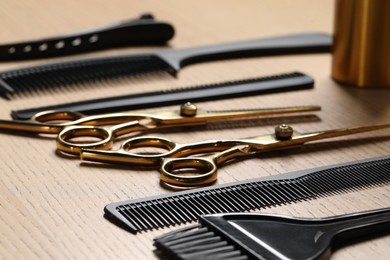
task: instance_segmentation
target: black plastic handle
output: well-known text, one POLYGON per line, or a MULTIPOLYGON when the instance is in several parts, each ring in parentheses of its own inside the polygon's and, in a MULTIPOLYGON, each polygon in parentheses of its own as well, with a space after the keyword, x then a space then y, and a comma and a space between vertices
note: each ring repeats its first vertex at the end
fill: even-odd
POLYGON ((159 52, 158 55, 176 71, 188 64, 216 60, 222 60, 236 58, 240 58, 260 56, 270 56, 290 54, 317 53, 326 52, 330 52, 332 44, 332 38, 330 35, 321 33, 303 33, 301 34, 297 34, 275 37, 236 42, 198 47, 194 48, 189 48, 166 50, 159 52))
POLYGON ((10 61, 43 58, 95 51, 110 48, 137 45, 162 45, 167 43, 174 35, 174 27, 168 23, 156 21, 151 14, 145 14, 138 18, 118 23, 77 33, 26 42, 3 45, 0 46, 0 61, 10 61))

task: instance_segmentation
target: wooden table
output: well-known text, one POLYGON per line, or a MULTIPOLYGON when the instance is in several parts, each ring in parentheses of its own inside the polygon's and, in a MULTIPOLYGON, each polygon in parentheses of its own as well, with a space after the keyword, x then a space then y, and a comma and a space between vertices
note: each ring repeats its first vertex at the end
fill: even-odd
MULTIPOLYGON (((157 171, 139 171, 130 168, 81 163, 79 159, 62 156, 56 152, 53 136, 0 132, 0 183, 0 257, 22 259, 40 258, 49 259, 98 259, 154 259, 152 240, 155 236, 176 228, 174 227, 133 235, 119 228, 103 218, 103 208, 108 203, 170 192, 160 187, 157 171)), ((157 134, 181 142, 197 141, 206 139, 244 137, 272 132, 275 125, 282 121, 294 125, 300 132, 390 122, 390 89, 359 89, 336 84, 331 78, 331 54, 314 54, 245 59, 205 63, 184 68, 176 79, 166 76, 141 77, 102 84, 85 85, 64 89, 17 95, 11 100, 0 99, 2 119, 9 119, 10 110, 110 96, 255 77, 298 71, 311 75, 316 81, 315 89, 200 103, 201 108, 220 109, 314 105, 322 106, 321 112, 304 115, 255 120, 250 124, 233 128, 226 124, 218 124, 192 131, 168 131, 157 134)), ((155 1, 115 0, 19 1, 4 0, 0 4, 0 43, 7 43, 62 34, 136 17, 145 12, 151 12, 160 20, 170 21, 176 27, 176 34, 169 47, 185 47, 311 31, 332 33, 333 13, 333 2, 303 0, 293 1, 249 0, 244 2, 222 0, 210 1, 181 1, 177 0, 155 1)), ((254 158, 225 166, 220 170, 218 183, 224 183, 385 155, 390 154, 390 138, 388 129, 315 144, 299 150, 286 151, 261 158, 254 158)), ((383 186, 310 201, 269 208, 263 212, 309 217, 322 217, 386 207, 390 207, 389 186, 383 186)), ((380 238, 342 248, 333 254, 333 259, 387 259, 390 236, 380 238)), ((1 63, 0 69, 5 70, 35 64, 44 64, 47 60, 25 62, 1 63)), ((150 48, 127 48, 127 49, 104 51, 83 56, 91 56, 144 51, 150 48)), ((50 61, 64 60, 67 58, 57 58, 50 61)))

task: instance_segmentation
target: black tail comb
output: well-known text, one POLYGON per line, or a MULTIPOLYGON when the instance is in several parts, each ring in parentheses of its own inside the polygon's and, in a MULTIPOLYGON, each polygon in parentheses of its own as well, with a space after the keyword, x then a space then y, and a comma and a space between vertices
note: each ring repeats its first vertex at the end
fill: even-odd
POLYGON ((294 259, 329 259, 332 249, 365 237, 390 231, 390 208, 319 219, 308 219, 266 214, 247 213, 235 214, 220 214, 200 216, 199 220, 200 224, 177 230, 155 238, 155 245, 162 255, 174 259, 214 259, 294 259))
POLYGON ((115 223, 134 233, 141 231, 194 221, 201 215, 222 213, 241 212, 310 199, 386 184, 390 182, 390 156, 383 157, 330 166, 249 180, 193 190, 140 199, 109 204, 105 208, 106 217, 115 223))
POLYGON ((192 48, 159 50, 155 52, 139 54, 104 57, 99 58, 83 59, 37 66, 2 72, 0 74, 0 94, 4 96, 8 96, 13 93, 43 88, 55 87, 65 85, 88 82, 93 82, 151 72, 162 71, 174 75, 184 66, 189 64, 207 61, 258 56, 264 56, 288 54, 309 53, 330 52, 332 42, 330 35, 309 33, 263 39, 192 48))
POLYGON ((309 76, 299 72, 288 73, 258 78, 246 79, 199 86, 195 86, 175 89, 152 92, 146 92, 138 94, 128 95, 76 102, 14 111, 12 111, 11 115, 13 119, 25 120, 29 119, 39 112, 51 110, 80 112, 87 115, 105 113, 109 113, 127 110, 181 104, 188 102, 199 102, 204 101, 255 95, 269 93, 313 88, 314 84, 314 80, 309 76))

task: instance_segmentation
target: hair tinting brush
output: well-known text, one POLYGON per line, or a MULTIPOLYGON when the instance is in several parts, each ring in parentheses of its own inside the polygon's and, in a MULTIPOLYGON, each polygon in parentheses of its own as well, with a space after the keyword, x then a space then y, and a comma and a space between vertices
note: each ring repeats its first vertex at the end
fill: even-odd
POLYGON ((390 208, 318 219, 299 218, 267 214, 246 213, 236 214, 220 214, 200 216, 199 220, 200 224, 177 230, 155 238, 155 245, 162 255, 174 259, 278 259, 298 259, 329 259, 333 249, 352 242, 355 240, 390 231, 390 208))
POLYGON ((133 233, 141 231, 194 221, 201 215, 221 213, 240 212, 308 199, 335 194, 390 183, 390 156, 383 157, 318 168, 249 180, 187 191, 109 204, 105 208, 106 217, 110 220, 133 233))
POLYGON ((331 48, 332 41, 329 35, 314 33, 307 33, 271 38, 237 42, 193 48, 173 49, 161 50, 149 53, 103 57, 88 59, 82 59, 70 61, 30 67, 0 73, 0 94, 5 95, 26 90, 32 90, 35 88, 45 88, 76 83, 104 80, 114 78, 155 71, 164 71, 174 75, 184 66, 189 64, 214 60, 218 60, 247 57, 289 54, 329 52, 331 48))
POLYGON ((88 30, 78 33, 74 33, 66 35, 26 42, 22 42, 3 45, 0 45, 0 61, 11 61, 44 58, 88 52, 117 47, 140 45, 162 45, 167 43, 174 35, 174 30, 173 26, 165 22, 156 21, 151 14, 143 14, 140 18, 128 20, 98 28, 88 30))
POLYGON ((314 80, 309 76, 298 72, 235 81, 223 82, 214 84, 151 92, 145 92, 145 93, 91 100, 34 108, 22 110, 12 111, 11 115, 13 119, 19 119, 24 120, 29 119, 39 112, 51 110, 80 112, 88 115, 93 114, 110 113, 120 111, 178 104, 189 102, 198 102, 202 101, 223 99, 284 91, 289 91, 303 89, 313 88, 314 84, 314 80))

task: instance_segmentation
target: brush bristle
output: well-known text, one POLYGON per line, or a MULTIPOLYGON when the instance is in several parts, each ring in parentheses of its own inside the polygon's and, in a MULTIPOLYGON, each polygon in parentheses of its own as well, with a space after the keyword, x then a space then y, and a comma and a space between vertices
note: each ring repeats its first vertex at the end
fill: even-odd
POLYGON ((207 228, 200 225, 195 225, 172 232, 154 239, 154 243, 157 249, 160 250, 163 255, 169 257, 169 259, 244 259, 248 259, 248 257, 240 250, 226 240, 221 236, 212 231, 207 228))

